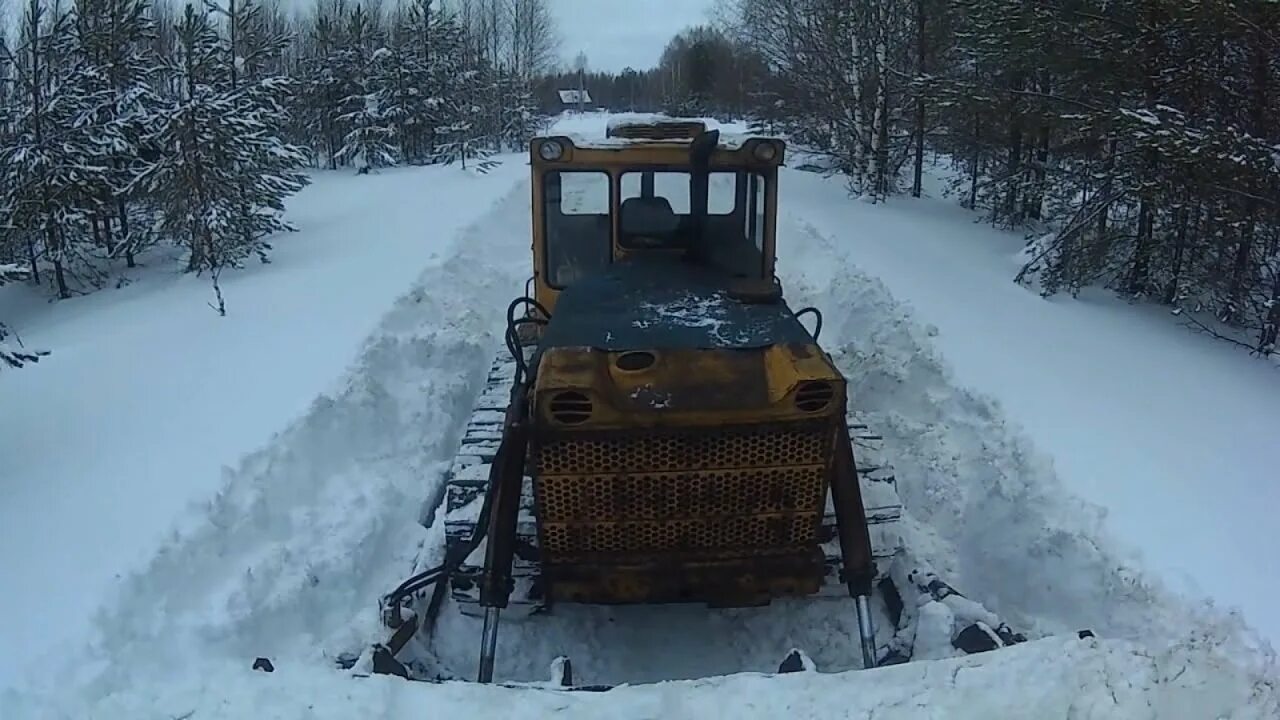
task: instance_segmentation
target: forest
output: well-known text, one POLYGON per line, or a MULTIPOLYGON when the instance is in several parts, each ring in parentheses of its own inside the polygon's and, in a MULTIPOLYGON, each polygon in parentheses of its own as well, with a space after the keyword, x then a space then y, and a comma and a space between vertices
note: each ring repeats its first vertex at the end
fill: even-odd
MULTIPOLYGON (((394 164, 473 162, 483 170, 487 155, 524 144, 538 119, 531 96, 534 79, 548 72, 555 49, 550 15, 544 0, 410 0, 397 4, 327 0, 288 14, 278 2, 215 0, 181 5, 145 0, 29 0, 20 8, 18 24, 0 32, 0 283, 29 281, 64 299, 109 285, 117 266, 133 267, 140 255, 158 247, 176 249, 186 270, 212 277, 254 258, 268 262, 271 236, 293 229, 282 219, 285 200, 307 184, 309 169, 355 167, 363 172, 394 164)), ((18 366, 39 358, 0 325, 0 366, 18 366)))
MULTIPOLYGON (((268 261, 272 236, 291 229, 283 219, 284 202, 319 168, 367 171, 396 164, 467 163, 483 172, 492 153, 520 149, 555 108, 554 90, 585 85, 601 108, 744 118, 826 158, 828 168, 846 178, 851 193, 874 202, 896 195, 920 195, 926 157, 947 163, 956 199, 988 222, 1027 234, 1026 264, 1014 279, 1047 295, 1101 286, 1130 299, 1165 305, 1194 327, 1266 356, 1277 353, 1280 308, 1280 4, 1262 0, 719 0, 713 21, 674 36, 655 67, 593 72, 586 57, 568 63, 546 0, 326 0, 287 12, 275 0, 215 0, 183 5, 134 0, 26 0, 0 37, 0 283, 32 282, 61 299, 109 285, 116 269, 154 248, 169 248, 186 270, 211 276, 254 259, 268 261)), ((0 367, 21 365, 39 356, 9 340, 0 324, 0 367)))

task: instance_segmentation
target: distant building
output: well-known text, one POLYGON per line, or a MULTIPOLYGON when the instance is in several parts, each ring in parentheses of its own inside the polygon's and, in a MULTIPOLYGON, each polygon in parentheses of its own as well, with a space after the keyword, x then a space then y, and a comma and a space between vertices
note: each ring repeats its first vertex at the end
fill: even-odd
POLYGON ((558 94, 561 105, 561 110, 572 110, 581 108, 585 110, 590 110, 595 109, 589 91, 573 89, 571 90, 559 90, 558 94))

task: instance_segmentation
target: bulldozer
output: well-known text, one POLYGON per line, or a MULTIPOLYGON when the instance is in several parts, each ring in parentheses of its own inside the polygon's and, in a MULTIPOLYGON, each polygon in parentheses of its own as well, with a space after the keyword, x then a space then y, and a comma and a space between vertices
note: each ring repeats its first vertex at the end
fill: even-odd
MULTIPOLYGON (((727 137, 699 120, 659 118, 611 124, 603 139, 544 134, 531 140, 532 273, 523 294, 506 308, 505 350, 491 366, 448 473, 441 502, 446 541, 444 562, 416 573, 382 599, 381 613, 391 639, 370 649, 373 670, 422 680, 399 654, 411 637, 428 632, 445 605, 482 618, 477 681, 493 682, 499 623, 504 612, 533 617, 563 604, 638 604, 699 603, 711 608, 757 607, 784 598, 847 596, 856 615, 863 668, 909 660, 911 641, 878 643, 873 597, 900 630, 919 593, 944 602, 964 599, 929 571, 891 572, 905 552, 897 526, 902 512, 892 468, 881 459, 880 439, 849 405, 847 380, 819 342, 823 316, 817 308, 791 309, 775 271, 779 176, 788 149, 782 139, 760 135, 727 137)), ((960 635, 987 649, 1025 640, 980 608, 960 635)), ((782 672, 805 664, 793 650, 778 668, 782 672)), ((573 687, 570 671, 556 676, 564 687, 573 687)))

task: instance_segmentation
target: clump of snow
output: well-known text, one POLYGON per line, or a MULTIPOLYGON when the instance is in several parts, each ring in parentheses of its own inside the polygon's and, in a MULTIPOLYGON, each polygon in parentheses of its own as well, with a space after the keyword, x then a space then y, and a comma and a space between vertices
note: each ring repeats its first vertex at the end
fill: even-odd
POLYGON ((610 133, 630 127, 690 120, 690 118, 678 118, 662 113, 640 113, 618 113, 610 114, 606 121, 606 131, 610 133))
MULTIPOLYGON (((621 148, 637 142, 687 143, 689 140, 635 140, 624 138, 611 138, 606 136, 611 123, 634 124, 662 118, 671 119, 661 115, 636 113, 621 116, 629 119, 616 120, 619 116, 605 112, 567 112, 557 117, 545 134, 567 136, 577 147, 612 148, 621 148)), ((680 118, 680 120, 701 120, 708 130, 716 129, 721 131, 720 146, 727 149, 740 148, 745 140, 756 135, 750 134, 748 124, 742 121, 723 121, 709 117, 680 118)))
POLYGON ((667 391, 662 391, 655 388, 651 385, 646 384, 638 387, 631 392, 629 396, 632 400, 647 403, 651 408, 658 409, 666 409, 671 407, 671 394, 667 391))
POLYGON ((732 302, 724 293, 716 292, 703 295, 686 294, 664 303, 642 302, 638 307, 644 316, 632 322, 634 326, 641 329, 653 326, 696 328, 707 328, 711 337, 725 345, 746 342, 751 336, 745 329, 732 327, 729 322, 729 309, 727 303, 732 302))

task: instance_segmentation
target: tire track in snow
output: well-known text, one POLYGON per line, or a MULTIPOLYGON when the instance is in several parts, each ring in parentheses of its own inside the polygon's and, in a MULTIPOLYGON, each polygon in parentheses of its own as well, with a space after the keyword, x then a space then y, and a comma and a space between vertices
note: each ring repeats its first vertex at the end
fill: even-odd
POLYGON ((99 686, 127 683, 134 672, 161 673, 199 664, 210 654, 251 660, 258 655, 282 661, 330 662, 326 654, 357 648, 379 634, 376 601, 410 571, 418 547, 443 540, 441 533, 419 525, 423 503, 439 495, 450 457, 499 341, 505 306, 521 290, 528 271, 528 185, 527 180, 495 202, 488 214, 460 234, 444 262, 428 269, 384 317, 337 390, 317 398, 308 413, 225 474, 223 489, 202 508, 204 520, 163 547, 146 568, 127 580, 116 601, 97 618, 99 686))

